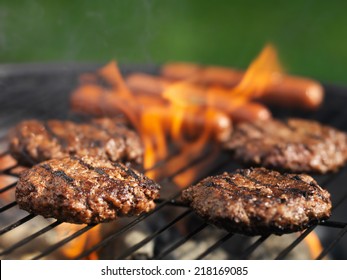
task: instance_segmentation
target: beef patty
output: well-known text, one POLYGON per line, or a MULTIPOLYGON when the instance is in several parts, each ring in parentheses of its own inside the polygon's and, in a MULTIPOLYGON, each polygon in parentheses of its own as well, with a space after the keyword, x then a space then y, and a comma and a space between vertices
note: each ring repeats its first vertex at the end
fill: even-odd
POLYGON ((231 151, 236 159, 248 164, 264 166, 280 170, 286 170, 294 172, 312 172, 325 173, 329 171, 335 171, 344 164, 347 158, 347 136, 345 133, 333 128, 314 121, 299 119, 289 119, 285 121, 273 120, 257 121, 253 123, 242 123, 236 126, 230 140, 226 142, 224 148, 231 151))
POLYGON ((307 175, 283 174, 263 168, 252 168, 250 169, 240 169, 233 173, 225 173, 221 175, 206 178, 197 184, 183 191, 182 199, 190 205, 196 212, 200 216, 208 222, 232 232, 242 233, 247 235, 282 234, 302 230, 313 224, 330 216, 331 207, 330 194, 319 186, 313 178, 307 175))
POLYGON ((20 123, 10 132, 10 150, 12 154, 21 164, 30 165, 54 158, 59 158, 68 155, 77 155, 81 156, 85 155, 96 156, 114 161, 118 160, 129 161, 139 163, 142 161, 143 150, 140 138, 135 131, 126 125, 124 119, 117 118, 113 119, 102 118, 93 120, 89 123, 77 123, 69 121, 50 120, 46 122, 37 120, 27 120, 20 123))
POLYGON ((144 175, 117 162, 112 162, 87 156, 83 157, 70 156, 59 159, 54 159, 38 164, 22 173, 16 187, 16 200, 20 208, 35 214, 41 215, 47 218, 52 217, 64 222, 77 223, 98 223, 113 220, 120 216, 128 216, 135 215, 152 210, 155 206, 154 199, 159 196, 159 185, 144 175))

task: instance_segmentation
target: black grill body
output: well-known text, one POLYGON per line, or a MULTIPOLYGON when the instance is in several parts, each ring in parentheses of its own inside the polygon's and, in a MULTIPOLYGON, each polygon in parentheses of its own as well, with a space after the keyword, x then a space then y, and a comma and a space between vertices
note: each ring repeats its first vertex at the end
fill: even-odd
MULTIPOLYGON (((134 259, 171 259, 176 258, 203 259, 218 258, 234 259, 267 258, 282 259, 299 257, 293 253, 304 243, 307 236, 314 230, 319 237, 323 248, 315 258, 347 259, 347 239, 345 238, 347 229, 347 167, 342 168, 339 172, 325 175, 313 175, 319 184, 329 190, 332 196, 333 209, 332 216, 328 221, 312 226, 300 234, 291 235, 290 239, 285 235, 276 238, 271 236, 247 237, 217 229, 207 224, 199 218, 179 200, 180 190, 175 184, 175 180, 190 168, 202 161, 205 155, 188 162, 183 170, 177 170, 162 181, 163 193, 154 211, 134 218, 124 218, 105 226, 101 240, 72 257, 80 260, 97 251, 100 258, 123 259, 129 258, 134 259), (267 242, 273 238, 286 245, 274 253, 261 257, 255 252, 268 250, 267 242), (125 246, 125 240, 131 238, 136 230, 141 233, 135 242, 125 246), (183 247, 190 245, 201 249, 184 255, 183 247)), ((75 64, 42 64, 4 65, 0 66, 0 158, 8 156, 8 143, 7 136, 9 129, 21 120, 32 118, 47 119, 73 119, 77 117, 69 108, 69 95, 78 84, 78 76, 82 73, 94 71, 101 65, 94 64, 75 64)), ((58 253, 62 247, 66 246, 93 229, 96 225, 86 225, 70 232, 63 238, 47 242, 43 237, 63 225, 58 221, 44 219, 20 210, 13 198, 16 177, 12 172, 16 166, 0 168, 0 176, 10 176, 13 180, 10 184, 3 183, 0 190, 0 238, 7 241, 0 243, 0 258, 5 259, 17 259, 67 258, 58 253), (36 218, 40 220, 39 226, 27 226, 28 230, 21 233, 20 229, 33 222, 36 218)), ((324 85, 326 92, 324 103, 319 110, 312 112, 272 107, 273 116, 280 118, 297 117, 317 120, 347 132, 347 88, 331 85, 324 85)), ((213 164, 200 175, 200 179, 208 175, 218 174, 224 171, 232 171, 241 166, 231 160, 227 154, 220 154, 213 164)), ((135 71, 158 73, 156 66, 127 66, 120 67, 124 74, 135 71)))

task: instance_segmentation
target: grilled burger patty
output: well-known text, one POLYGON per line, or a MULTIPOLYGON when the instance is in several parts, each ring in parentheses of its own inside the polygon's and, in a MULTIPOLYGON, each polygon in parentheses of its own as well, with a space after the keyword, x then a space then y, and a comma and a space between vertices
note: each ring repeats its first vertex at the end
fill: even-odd
POLYGON ((335 171, 344 164, 347 158, 347 134, 331 127, 323 125, 318 122, 300 119, 289 119, 283 122, 278 120, 273 119, 265 121, 257 121, 253 123, 242 123, 236 126, 230 140, 226 142, 224 148, 231 151, 236 159, 248 164, 254 164, 281 170, 286 170, 296 172, 312 172, 325 173, 329 171, 335 171))
POLYGON ((46 122, 35 120, 27 120, 20 123, 10 132, 10 150, 13 156, 21 163, 30 165, 54 158, 59 158, 68 155, 77 155, 81 156, 85 155, 96 156, 114 161, 119 160, 130 161, 140 163, 142 159, 143 151, 140 139, 136 132, 127 126, 123 120, 118 118, 112 119, 103 118, 93 120, 89 123, 77 123, 69 121, 50 120, 46 122))
POLYGON ((35 214, 41 215, 47 218, 52 217, 64 222, 77 223, 98 223, 113 220, 120 216, 128 216, 135 215, 152 210, 156 206, 153 200, 159 197, 159 185, 150 179, 118 162, 112 162, 87 156, 83 157, 70 156, 59 159, 54 159, 41 163, 22 173, 16 187, 16 200, 20 208, 35 214))
POLYGON ((318 221, 326 219, 330 216, 331 208, 330 194, 321 188, 313 178, 307 175, 283 174, 263 168, 253 168, 249 169, 240 169, 233 173, 225 173, 221 175, 206 178, 197 184, 183 191, 182 199, 194 209, 196 213, 208 222, 232 232, 242 233, 248 235, 280 234, 293 232, 301 230, 318 221))

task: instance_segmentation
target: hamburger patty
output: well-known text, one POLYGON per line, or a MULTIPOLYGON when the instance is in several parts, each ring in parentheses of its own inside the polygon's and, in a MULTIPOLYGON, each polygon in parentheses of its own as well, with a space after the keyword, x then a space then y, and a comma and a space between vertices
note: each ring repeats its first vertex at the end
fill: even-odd
POLYGON ((242 233, 248 235, 280 234, 293 232, 305 229, 312 224, 329 217, 331 210, 330 194, 319 186, 313 178, 307 175, 283 174, 263 168, 252 168, 250 169, 240 169, 233 173, 227 173, 207 178, 183 191, 182 199, 194 209, 196 213, 208 222, 232 232, 242 233))
POLYGON ((224 146, 225 149, 232 151, 234 158, 248 164, 254 164, 281 170, 286 170, 296 172, 312 172, 325 173, 329 171, 335 171, 344 164, 347 158, 347 136, 345 133, 333 128, 314 121, 299 119, 289 119, 286 121, 273 120, 259 121, 252 123, 242 123, 236 126, 231 138, 224 146))
POLYGON ((135 215, 152 210, 156 206, 153 200, 159 197, 159 185, 150 179, 118 162, 112 162, 87 156, 81 157, 70 156, 59 159, 54 159, 38 164, 22 173, 16 187, 16 200, 20 208, 35 214, 41 215, 47 218, 55 218, 61 221, 73 223, 98 223, 113 220, 120 216, 128 216, 135 215))
POLYGON ((10 132, 10 150, 12 154, 20 163, 30 165, 54 158, 60 158, 67 155, 77 155, 82 156, 86 155, 95 156, 114 161, 118 160, 129 161, 140 163, 142 160, 143 150, 140 139, 136 132, 130 128, 125 124, 124 119, 111 119, 104 118, 92 120, 90 123, 77 123, 69 121, 50 120, 46 122, 35 120, 27 120, 20 123, 10 132))

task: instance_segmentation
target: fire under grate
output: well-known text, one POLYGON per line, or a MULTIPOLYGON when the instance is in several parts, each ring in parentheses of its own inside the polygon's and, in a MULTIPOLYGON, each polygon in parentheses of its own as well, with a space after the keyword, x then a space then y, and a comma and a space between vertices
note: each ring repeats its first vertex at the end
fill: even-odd
MULTIPOLYGON (((346 185, 347 167, 342 168, 339 172, 325 175, 313 175, 319 184, 328 190, 332 196, 333 209, 331 218, 327 221, 312 226, 299 234, 276 236, 271 235, 267 236, 248 237, 223 231, 205 223, 180 201, 180 189, 175 183, 182 176, 191 169, 202 163, 211 150, 187 163, 183 169, 173 171, 160 182, 163 188, 161 198, 156 201, 157 206, 153 211, 134 218, 123 218, 111 223, 101 225, 86 225, 71 229, 62 237, 57 234, 58 229, 67 225, 52 219, 47 219, 19 210, 13 197, 18 171, 18 166, 11 162, 0 165, 0 259, 53 259, 68 258, 79 259, 90 258, 93 254, 102 259, 287 259, 307 258, 310 247, 309 237, 314 231, 319 239, 321 245, 312 256, 317 259, 347 259, 347 241, 345 237, 347 229, 347 190, 346 185), (71 246, 84 236, 89 236, 99 226, 101 236, 87 245, 83 244, 78 251, 71 255, 62 249, 71 246)), ((0 159, 4 162, 8 158, 7 135, 9 128, 24 119, 33 118, 47 119, 52 118, 62 119, 75 118, 74 114, 69 111, 69 94, 76 87, 79 73, 96 69, 98 65, 77 64, 67 65, 56 65, 38 65, 0 66, 0 159)), ((325 85, 326 97, 323 106, 316 112, 307 112, 277 108, 270 108, 274 116, 280 118, 291 116, 317 120, 347 132, 347 113, 344 107, 347 101, 347 88, 325 85)), ((241 166, 231 160, 229 156, 221 153, 213 162, 205 168, 199 179, 226 171, 232 171, 241 166)), ((157 67, 130 66, 121 68, 124 73, 140 70, 144 72, 155 73, 157 67)))

